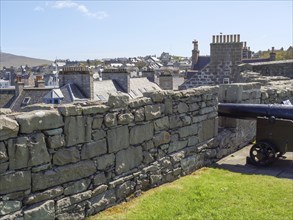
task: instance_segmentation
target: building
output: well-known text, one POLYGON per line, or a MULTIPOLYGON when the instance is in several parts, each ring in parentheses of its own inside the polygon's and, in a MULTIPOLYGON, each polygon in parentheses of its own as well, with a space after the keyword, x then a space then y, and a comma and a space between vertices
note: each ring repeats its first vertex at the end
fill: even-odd
POLYGON ((20 80, 16 82, 14 89, 0 89, 0 99, 1 97, 0 107, 9 108, 13 111, 21 111, 26 107, 31 105, 43 103, 56 105, 60 104, 85 102, 90 100, 99 101, 107 101, 110 95, 113 95, 123 93, 127 94, 131 98, 135 98, 142 97, 144 92, 147 92, 161 89, 156 83, 149 81, 146 77, 140 78, 130 78, 130 73, 124 69, 105 69, 102 75, 102 80, 94 80, 92 71, 87 68, 81 67, 64 67, 59 73, 59 88, 45 87, 45 80, 40 76, 36 78, 34 86, 27 86, 20 80))
POLYGON ((215 85, 226 83, 238 82, 239 80, 241 68, 241 64, 249 63, 262 62, 274 61, 276 57, 273 47, 269 57, 265 59, 252 59, 252 53, 246 43, 240 41, 240 34, 224 35, 216 35, 212 37, 212 42, 210 45, 210 56, 203 57, 199 55, 198 42, 199 41, 193 40, 192 61, 192 69, 189 71, 187 71, 186 80, 183 84, 178 87, 182 89, 192 88, 204 85, 215 85))

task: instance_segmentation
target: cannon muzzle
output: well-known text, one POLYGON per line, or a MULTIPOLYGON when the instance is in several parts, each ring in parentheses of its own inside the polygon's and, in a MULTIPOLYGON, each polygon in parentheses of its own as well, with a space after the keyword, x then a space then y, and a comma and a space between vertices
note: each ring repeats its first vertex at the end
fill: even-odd
POLYGON ((257 119, 257 117, 273 117, 277 118, 293 120, 293 106, 291 105, 265 104, 245 104, 225 103, 219 103, 218 108, 218 115, 232 118, 245 119, 257 119))

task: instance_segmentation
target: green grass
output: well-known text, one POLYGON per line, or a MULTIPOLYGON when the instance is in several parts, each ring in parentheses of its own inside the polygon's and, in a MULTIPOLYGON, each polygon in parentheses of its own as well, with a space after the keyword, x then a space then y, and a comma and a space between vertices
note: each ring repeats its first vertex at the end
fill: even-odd
POLYGON ((99 213, 99 214, 90 218, 90 220, 107 219, 133 219, 137 220, 142 219, 158 219, 162 220, 167 219, 223 219, 227 220, 234 219, 274 220, 293 219, 293 181, 288 179, 279 179, 271 176, 253 175, 247 175, 214 168, 204 168, 188 176, 186 176, 176 181, 145 192, 143 195, 130 201, 130 202, 121 204, 99 213))

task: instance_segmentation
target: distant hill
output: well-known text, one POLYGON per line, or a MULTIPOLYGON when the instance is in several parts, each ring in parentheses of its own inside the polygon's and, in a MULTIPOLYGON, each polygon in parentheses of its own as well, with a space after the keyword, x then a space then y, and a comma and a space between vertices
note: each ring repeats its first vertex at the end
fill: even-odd
POLYGON ((0 55, 0 69, 2 70, 3 67, 12 67, 10 66, 18 67, 22 65, 27 65, 30 67, 41 65, 50 64, 53 62, 49 60, 48 60, 32 58, 28 57, 15 55, 1 52, 0 55))
MULTIPOLYGON (((276 60, 282 60, 293 59, 293 47, 291 46, 286 50, 282 49, 279 50, 275 50, 276 56, 276 60)), ((257 53, 260 58, 266 58, 270 56, 271 51, 260 51, 257 53)))

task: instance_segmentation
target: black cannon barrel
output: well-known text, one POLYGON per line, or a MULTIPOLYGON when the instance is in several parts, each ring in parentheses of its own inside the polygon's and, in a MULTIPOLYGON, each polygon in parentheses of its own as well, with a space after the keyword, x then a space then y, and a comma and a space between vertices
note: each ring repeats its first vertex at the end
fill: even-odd
POLYGON ((255 119, 260 116, 264 117, 269 117, 274 116, 275 118, 288 119, 293 120, 293 105, 265 104, 248 104, 228 103, 219 103, 218 108, 218 115, 228 117, 242 119, 255 119))

